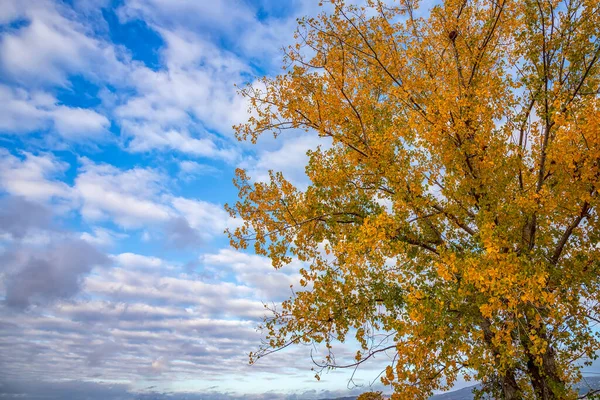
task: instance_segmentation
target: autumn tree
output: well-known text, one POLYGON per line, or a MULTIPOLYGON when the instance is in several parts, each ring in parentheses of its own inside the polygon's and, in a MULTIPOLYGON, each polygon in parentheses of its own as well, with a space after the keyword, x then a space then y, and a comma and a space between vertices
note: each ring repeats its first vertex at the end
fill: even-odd
MULTIPOLYGON (((482 382, 482 394, 505 399, 577 399, 573 385, 581 379, 581 367, 595 358, 600 344, 597 328, 600 290, 600 220, 598 215, 600 178, 600 0, 447 0, 428 11, 407 0, 394 3, 371 0, 357 6, 334 0, 319 17, 300 20, 295 43, 286 53, 287 71, 241 90, 251 103, 252 118, 236 129, 240 139, 256 141, 262 133, 319 135, 325 144, 308 152, 308 188, 297 188, 279 172, 271 172, 269 182, 255 182, 241 169, 235 180, 241 199, 227 209, 244 223, 229 235, 236 248, 254 247, 256 253, 270 257, 275 268, 285 266, 294 257, 306 263, 300 287, 266 319, 266 347, 250 355, 253 361, 269 352, 295 343, 319 343, 332 352, 333 344, 354 335, 359 345, 355 366, 383 351, 394 353, 382 380, 394 390, 393 399, 427 398, 434 390, 451 388, 458 376, 482 382), (389 341, 374 343, 374 332, 385 333, 389 341)), ((340 366, 331 352, 323 360, 328 367, 340 366)))
POLYGON ((367 392, 363 393, 357 397, 357 400, 383 400, 384 398, 381 391, 376 391, 378 392, 367 392))

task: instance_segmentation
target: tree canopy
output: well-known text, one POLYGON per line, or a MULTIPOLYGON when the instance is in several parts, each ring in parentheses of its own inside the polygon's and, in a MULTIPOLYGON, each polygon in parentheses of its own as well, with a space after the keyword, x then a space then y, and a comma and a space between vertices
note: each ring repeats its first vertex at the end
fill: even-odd
MULTIPOLYGON (((581 379, 581 367, 595 358, 600 344, 597 327, 600 291, 599 201, 600 175, 600 1, 594 0, 447 0, 427 11, 411 1, 387 2, 368 0, 360 6, 333 0, 327 13, 300 20, 295 45, 286 50, 286 72, 241 90, 251 103, 252 118, 237 129, 238 138, 255 142, 262 133, 306 132, 332 142, 308 151, 308 188, 297 188, 280 173, 272 171, 269 182, 254 182, 245 170, 236 170, 240 200, 226 208, 244 223, 229 235, 235 248, 254 246, 256 253, 270 257, 276 269, 295 258, 306 263, 300 288, 265 320, 266 346, 251 356, 252 361, 273 350, 297 343, 321 343, 327 348, 353 334, 360 345, 355 359, 358 365, 384 349, 394 355, 381 380, 394 390, 393 399, 427 398, 434 390, 451 388, 458 376, 482 382, 481 393, 504 399, 577 399, 573 384, 581 379), (375 333, 385 333, 387 342, 377 341, 375 333)), ((328 367, 337 367, 331 352, 323 360, 328 367)))
POLYGON ((382 400, 384 399, 381 391, 376 391, 378 392, 367 392, 363 393, 357 397, 357 400, 382 400))

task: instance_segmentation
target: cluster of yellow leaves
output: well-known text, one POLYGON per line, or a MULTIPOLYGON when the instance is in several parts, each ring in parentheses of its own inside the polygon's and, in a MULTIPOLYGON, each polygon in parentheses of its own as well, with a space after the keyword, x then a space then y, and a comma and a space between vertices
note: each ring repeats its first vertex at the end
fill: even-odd
POLYGON ((358 396, 357 400, 382 400, 384 399, 381 391, 377 391, 379 392, 365 392, 358 396))
MULTIPOLYGON (((373 332, 385 332, 392 338, 395 357, 382 380, 394 388, 394 399, 428 397, 433 390, 450 388, 458 377, 483 381, 483 391, 499 398, 575 399, 572 384, 580 378, 580 362, 594 359, 600 343, 593 327, 599 312, 600 233, 598 217, 600 178, 600 1, 596 0, 447 0, 432 9, 427 17, 417 17, 415 2, 402 1, 392 6, 373 0, 360 7, 333 0, 332 12, 300 21, 296 44, 287 50, 288 72, 243 90, 254 116, 237 130, 239 138, 255 141, 263 133, 284 134, 288 130, 304 130, 330 144, 310 151, 306 172, 312 184, 305 190, 298 190, 281 173, 271 172, 269 182, 253 182, 243 169, 236 172, 240 201, 227 208, 233 216, 244 219, 241 227, 230 233, 232 245, 242 249, 253 244, 256 253, 269 256, 277 269, 296 258, 310 265, 302 273, 301 288, 264 322, 269 336, 264 349, 251 355, 252 361, 273 350, 295 343, 323 343, 329 351, 334 343, 353 333, 360 345, 355 364, 363 363, 379 350, 371 347, 373 332)), ((324 365, 335 367, 335 358, 329 352, 324 365)))

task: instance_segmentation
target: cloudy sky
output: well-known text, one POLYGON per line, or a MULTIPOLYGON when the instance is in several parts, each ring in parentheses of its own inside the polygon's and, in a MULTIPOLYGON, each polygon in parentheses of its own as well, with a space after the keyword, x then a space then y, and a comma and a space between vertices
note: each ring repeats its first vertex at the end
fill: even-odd
MULTIPOLYGON (((306 150, 317 145, 314 135, 289 135, 276 140, 266 138, 253 147, 235 140, 231 126, 246 119, 246 104, 233 87, 281 71, 281 46, 291 43, 296 17, 318 13, 317 0, 0 0, 0 397, 113 399, 146 398, 215 398, 251 394, 261 398, 314 398, 347 393, 348 372, 329 373, 318 383, 310 370, 310 348, 300 348, 275 355, 250 368, 246 354, 259 346, 260 334, 254 329, 264 313, 263 302, 277 302, 287 297, 301 267, 297 262, 276 272, 264 258, 230 249, 223 230, 237 223, 224 212, 223 203, 235 201, 237 194, 231 182, 234 168, 245 167, 255 179, 264 178, 269 168, 283 171, 294 183, 305 185, 303 169, 306 150)), ((355 382, 364 384, 377 377, 377 368, 358 373, 355 382)))

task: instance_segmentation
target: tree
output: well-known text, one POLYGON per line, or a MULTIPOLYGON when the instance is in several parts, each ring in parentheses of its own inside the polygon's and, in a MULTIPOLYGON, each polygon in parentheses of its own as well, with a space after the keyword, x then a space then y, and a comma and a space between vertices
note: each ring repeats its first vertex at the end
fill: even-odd
MULTIPOLYGON (((600 185, 600 2, 596 0, 447 0, 421 18, 416 4, 406 1, 391 5, 371 0, 361 7, 334 0, 330 12, 300 21, 295 44, 286 51, 287 72, 241 90, 249 100, 253 114, 248 123, 236 127, 239 139, 256 141, 266 131, 280 136, 291 130, 317 134, 332 144, 311 149, 306 171, 311 183, 304 191, 294 186, 280 173, 272 172, 268 183, 253 182, 244 170, 236 171, 240 200, 228 208, 231 214, 243 219, 243 225, 229 234, 234 247, 245 248, 252 243, 257 254, 268 255, 277 269, 295 257, 309 265, 302 273, 302 286, 265 321, 267 345, 251 355, 252 362, 269 352, 295 343, 321 343, 331 351, 333 344, 353 334, 361 345, 354 366, 385 350, 394 354, 382 380, 394 389, 394 399, 425 398, 434 390, 450 388, 460 375, 483 383, 481 394, 507 399, 570 399, 578 397, 572 387, 581 377, 581 365, 594 359, 600 343, 597 329, 600 267, 598 192, 600 185), (374 332, 388 334, 388 345, 374 342, 374 332)), ((331 353, 324 358, 325 367, 340 367, 331 353)))
POLYGON ((376 391, 378 392, 365 392, 358 396, 357 400, 383 400, 383 396, 381 391, 376 391))

